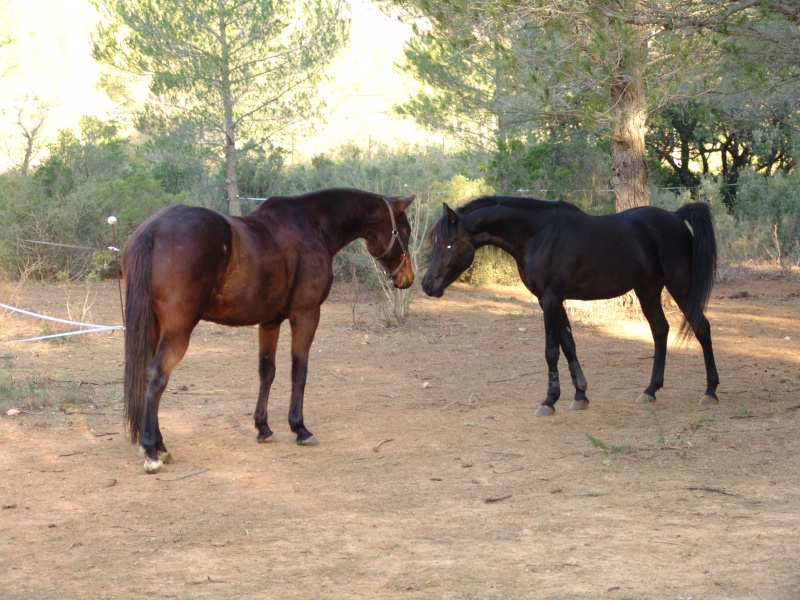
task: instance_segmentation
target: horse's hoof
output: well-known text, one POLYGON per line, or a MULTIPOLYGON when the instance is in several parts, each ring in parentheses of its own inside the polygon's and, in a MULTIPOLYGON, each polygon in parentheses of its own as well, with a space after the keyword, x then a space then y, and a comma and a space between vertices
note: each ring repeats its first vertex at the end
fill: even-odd
POLYGON ((159 458, 162 462, 164 464, 171 464, 173 463, 173 459, 169 451, 157 451, 157 454, 159 458))
POLYGON ((155 460, 149 460, 145 460, 143 467, 145 472, 149 474, 155 474, 160 472, 164 464, 161 459, 155 460))
POLYGON ((264 436, 261 434, 258 435, 257 438, 258 443, 275 443, 278 441, 274 433, 270 433, 268 436, 264 436))
POLYGON ((703 406, 716 405, 719 401, 717 397, 706 394, 699 400, 699 405, 703 406))
POLYGON ((574 410, 584 410, 588 409, 589 404, 589 400, 575 400, 570 404, 569 409, 574 410))
POLYGON ((648 394, 642 393, 635 401, 636 404, 648 404, 656 402, 656 398, 648 394))
POLYGON ((535 412, 533 416, 540 417, 552 416, 555 414, 555 410, 553 407, 545 405, 540 405, 535 412))
POLYGON ((317 440, 313 435, 308 438, 302 440, 298 440, 297 443, 298 445, 307 446, 315 446, 319 444, 318 440, 317 440))

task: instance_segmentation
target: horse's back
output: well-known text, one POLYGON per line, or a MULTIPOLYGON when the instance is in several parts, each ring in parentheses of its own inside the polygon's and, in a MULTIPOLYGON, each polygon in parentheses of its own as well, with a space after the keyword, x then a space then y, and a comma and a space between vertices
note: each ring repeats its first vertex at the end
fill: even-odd
POLYGON ((671 277, 682 277, 677 266, 686 264, 691 255, 691 234, 679 216, 672 212, 655 207, 639 207, 611 215, 593 216, 577 211, 564 212, 548 234, 548 251, 537 261, 533 262, 532 281, 540 290, 551 285, 558 294, 568 298, 590 300, 609 298, 624 294, 646 280, 665 280, 671 277))

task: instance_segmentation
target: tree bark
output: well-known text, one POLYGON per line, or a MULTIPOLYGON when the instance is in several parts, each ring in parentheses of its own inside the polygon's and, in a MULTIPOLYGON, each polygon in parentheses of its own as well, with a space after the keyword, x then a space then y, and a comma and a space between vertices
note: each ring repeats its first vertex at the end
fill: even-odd
POLYGON ((229 52, 226 33, 226 25, 223 2, 219 2, 219 29, 221 49, 220 76, 225 138, 224 153, 226 169, 226 178, 225 182, 228 200, 229 214, 233 216, 242 216, 241 207, 238 191, 238 181, 236 169, 236 151, 235 142, 236 138, 231 90, 229 52))
POLYGON ((614 191, 617 212, 638 206, 649 205, 648 172, 645 141, 647 112, 645 92, 644 75, 648 51, 647 31, 644 27, 628 24, 635 42, 625 51, 620 52, 620 56, 614 67, 614 78, 609 97, 609 110, 612 120, 611 140, 612 162, 612 187, 614 191))

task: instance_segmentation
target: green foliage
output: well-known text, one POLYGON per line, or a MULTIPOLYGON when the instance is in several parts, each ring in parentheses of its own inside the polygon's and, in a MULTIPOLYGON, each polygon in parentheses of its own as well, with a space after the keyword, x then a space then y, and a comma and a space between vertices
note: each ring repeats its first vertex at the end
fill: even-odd
POLYGON ((53 409, 64 412, 81 408, 91 404, 92 398, 76 383, 55 383, 51 379, 34 377, 23 379, 15 379, 0 371, 0 412, 4 417, 9 408, 14 408, 28 412, 39 413, 53 409))
MULTIPOLYGON (((30 276, 39 279, 50 279, 63 272, 70 279, 79 278, 96 271, 104 262, 90 250, 38 244, 32 242, 46 242, 96 248, 101 252, 113 242, 107 219, 111 215, 117 216, 116 235, 118 247, 122 247, 127 238, 140 223, 157 210, 173 202, 180 201, 182 197, 169 194, 140 166, 123 178, 99 181, 89 179, 79 182, 65 197, 54 199, 43 193, 34 180, 7 175, 0 176, 0 213, 4 226, 0 231, 0 270, 14 277, 30 276)), ((109 272, 104 266, 100 274, 109 272)))
POLYGON ((94 38, 93 57, 120 71, 149 77, 150 101, 138 120, 139 128, 156 137, 174 137, 176 132, 193 135, 192 145, 211 147, 218 160, 226 165, 225 183, 231 214, 240 214, 236 169, 239 156, 264 143, 291 124, 303 121, 319 113, 322 103, 317 96, 317 86, 323 79, 323 69, 347 41, 349 33, 347 6, 343 0, 306 0, 298 1, 250 0, 246 2, 226 0, 210 3, 186 3, 181 0, 166 0, 156 3, 145 0, 94 0, 102 19, 94 38))
POLYGON ((103 123, 95 119, 86 118, 81 121, 81 139, 68 129, 59 133, 58 140, 50 149, 50 155, 30 178, 8 173, 0 176, 0 216, 3 226, 0 230, 0 271, 14 277, 29 277, 51 279, 60 276, 68 279, 79 278, 91 273, 102 275, 110 271, 102 254, 113 242, 107 219, 111 214, 117 218, 116 231, 117 246, 122 247, 127 238, 140 223, 157 210, 171 203, 184 201, 185 196, 169 194, 144 164, 135 157, 128 140, 119 136, 114 123, 103 123), (63 244, 84 247, 72 248, 48 244, 63 244))
POLYGON ((745 245, 742 249, 744 254, 750 257, 765 258, 779 265, 800 265, 800 172, 794 171, 790 174, 777 173, 770 178, 748 170, 743 172, 739 180, 739 191, 733 213, 742 232, 739 243, 745 245))
MULTIPOLYGON (((715 234, 721 261, 725 263, 735 263, 747 260, 767 260, 783 267, 800 265, 800 172, 794 171, 788 175, 779 172, 772 176, 759 175, 752 169, 745 169, 740 175, 737 201, 732 211, 725 205, 717 180, 711 176, 700 178, 694 199, 711 203, 714 209, 715 234)), ((684 203, 692 201, 691 190, 664 190, 654 189, 651 195, 651 204, 671 210, 675 210, 684 203)))
POLYGON ((791 172, 795 167, 798 124, 797 99, 786 100, 779 98, 767 105, 739 97, 738 101, 711 99, 675 102, 662 108, 651 118, 647 141, 652 180, 655 184, 675 188, 688 188, 695 194, 702 177, 717 171, 725 205, 731 210, 736 205, 740 174, 750 168, 767 175, 791 172))
POLYGON ((516 261, 509 255, 499 250, 492 248, 482 248, 477 253, 472 265, 462 275, 461 279, 475 286, 502 285, 510 286, 520 284, 520 278, 516 261))
POLYGON ((633 448, 628 444, 609 444, 599 438, 587 433, 586 436, 592 446, 600 450, 605 454, 620 454, 624 455, 631 454, 634 452, 633 448))
POLYGON ((608 204, 613 202, 613 195, 608 188, 609 159, 607 146, 599 142, 593 137, 577 129, 567 128, 563 131, 549 133, 546 141, 537 141, 532 138, 527 144, 520 140, 511 140, 502 144, 490 163, 490 180, 500 193, 530 196, 545 199, 568 201, 590 212, 597 212, 608 204))
MULTIPOLYGON (((220 166, 213 152, 205 146, 197 143, 198 134, 195 128, 184 120, 176 120, 168 124, 164 122, 154 129, 155 134, 136 147, 137 156, 150 165, 153 177, 160 181, 166 192, 175 194, 192 190, 197 195, 198 191, 214 187, 216 192, 224 187, 224 174, 219 177, 220 166)), ((140 120, 137 126, 140 130, 148 131, 148 125, 140 120)))
MULTIPOLYGON (((114 255, 105 249, 112 243, 107 216, 117 216, 117 246, 122 247, 133 229, 159 208, 178 201, 224 210, 223 173, 205 153, 179 138, 150 140, 134 149, 128 139, 120 136, 114 124, 85 118, 80 136, 70 131, 61 131, 50 155, 29 178, 11 172, 0 176, 0 271, 9 276, 67 280, 85 276, 112 276, 115 272, 114 255), (95 248, 95 252, 36 244, 26 240, 62 243, 95 248)), ((395 148, 373 142, 365 148, 349 143, 304 163, 285 164, 283 149, 252 149, 240 163, 240 189, 243 197, 263 198, 275 195, 292 195, 331 186, 355 187, 389 195, 417 196, 412 211, 415 216, 414 266, 419 275, 425 272, 429 250, 423 242, 434 220, 440 218, 442 201, 455 208, 476 197, 495 193, 500 174, 516 185, 528 184, 551 190, 569 186, 570 191, 556 194, 595 214, 613 211, 613 198, 597 193, 582 196, 575 191, 583 186, 599 188, 596 177, 603 171, 604 150, 584 134, 551 135, 549 143, 510 141, 502 154, 492 158, 482 152, 448 152, 437 146, 427 147, 404 145, 395 148)), ((690 190, 651 189, 652 204, 673 210, 693 199, 710 202, 715 208, 715 229, 722 262, 735 262, 750 258, 771 260, 784 266, 800 264, 800 174, 779 172, 769 178, 747 168, 741 174, 737 204, 732 213, 724 205, 718 181, 710 174, 700 178, 692 196, 690 190)), ((519 280, 515 261, 501 251, 483 249, 463 278, 472 285, 517 284, 519 280)), ((376 291, 381 290, 381 275, 358 241, 342 251, 334 261, 335 276, 342 280, 359 282, 376 291)), ((257 205, 255 201, 244 204, 248 210, 257 205)))

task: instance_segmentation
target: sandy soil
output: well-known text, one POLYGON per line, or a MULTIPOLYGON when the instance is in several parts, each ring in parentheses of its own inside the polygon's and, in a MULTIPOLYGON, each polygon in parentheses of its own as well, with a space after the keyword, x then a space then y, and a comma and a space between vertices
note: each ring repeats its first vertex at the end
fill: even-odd
MULTIPOLYGON (((649 379, 653 344, 640 313, 604 305, 575 305, 570 309, 580 358, 589 383, 590 409, 582 412, 566 410, 572 395, 567 388, 554 418, 532 417, 547 388, 541 313, 523 288, 476 289, 456 286, 439 300, 415 296, 407 325, 392 329, 381 326, 373 297, 339 286, 326 306, 314 346, 305 406, 306 424, 321 442, 316 448, 297 447, 286 423, 289 387, 289 329, 285 329, 271 405, 271 423, 281 443, 257 445, 251 416, 257 390, 255 330, 201 324, 161 403, 161 426, 176 462, 157 475, 145 475, 137 450, 125 439, 121 416, 123 346, 120 332, 77 336, 61 342, 8 343, 25 336, 56 329, 28 317, 0 313, 0 598, 435 598, 800 599, 800 286, 798 274, 727 269, 726 280, 715 288, 709 312, 721 381, 719 406, 698 407, 705 379, 699 345, 669 346, 666 386, 651 409, 632 403, 649 379)), ((82 287, 3 284, 1 300, 61 318, 79 316, 85 303, 93 323, 120 323, 119 298, 114 283, 82 287)))

